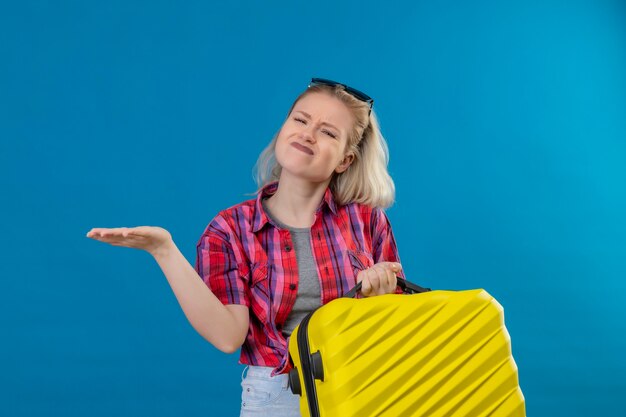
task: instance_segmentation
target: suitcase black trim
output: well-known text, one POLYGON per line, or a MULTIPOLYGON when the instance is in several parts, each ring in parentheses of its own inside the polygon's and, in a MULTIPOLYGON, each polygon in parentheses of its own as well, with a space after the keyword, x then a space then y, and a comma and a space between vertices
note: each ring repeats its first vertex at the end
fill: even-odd
POLYGON ((309 343, 308 340, 308 323, 313 313, 312 311, 302 320, 298 331, 297 340, 299 353, 302 369, 301 373, 303 379, 311 417, 319 417, 320 413, 319 409, 314 375, 313 375, 311 363, 312 363, 309 343))

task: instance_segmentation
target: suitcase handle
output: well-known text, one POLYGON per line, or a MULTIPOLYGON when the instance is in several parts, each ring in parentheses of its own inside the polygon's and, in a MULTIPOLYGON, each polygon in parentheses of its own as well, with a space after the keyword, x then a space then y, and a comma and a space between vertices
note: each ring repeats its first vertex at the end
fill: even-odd
MULTIPOLYGON (((407 294, 413 294, 427 292, 432 290, 428 288, 421 287, 400 277, 397 277, 397 285, 407 294)), ((362 286, 362 282, 358 282, 357 285, 345 294, 342 296, 345 298, 353 298, 357 295, 355 294, 360 291, 362 286)))

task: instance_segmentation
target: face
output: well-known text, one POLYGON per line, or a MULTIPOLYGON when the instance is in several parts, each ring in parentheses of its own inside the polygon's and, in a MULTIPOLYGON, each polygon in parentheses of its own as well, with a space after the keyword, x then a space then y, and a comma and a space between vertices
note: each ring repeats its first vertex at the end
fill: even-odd
POLYGON ((343 154, 347 146, 348 135, 354 124, 354 117, 346 106, 340 100, 325 93, 311 93, 301 99, 297 102, 288 118, 283 125, 277 139, 276 148, 276 157, 283 170, 293 175, 304 178, 313 182, 323 182, 329 180, 334 173, 340 173, 346 170, 354 158, 351 153, 343 154))

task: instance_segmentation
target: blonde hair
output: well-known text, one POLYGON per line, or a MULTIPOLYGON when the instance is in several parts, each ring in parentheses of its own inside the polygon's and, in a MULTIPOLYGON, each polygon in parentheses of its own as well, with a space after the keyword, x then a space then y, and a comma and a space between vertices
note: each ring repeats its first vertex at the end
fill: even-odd
MULTIPOLYGON (((386 208, 393 204, 395 197, 395 185, 387 170, 389 158, 388 146, 380 130, 377 118, 373 108, 369 115, 369 105, 346 92, 342 86, 318 85, 311 86, 297 97, 287 114, 288 118, 297 102, 309 94, 321 92, 335 97, 344 103, 354 116, 355 120, 354 126, 348 137, 346 152, 352 152, 355 156, 353 161, 346 171, 339 174, 335 173, 329 185, 337 204, 344 205, 355 202, 375 207, 386 208)), ((255 167, 255 178, 259 191, 268 184, 279 180, 282 168, 278 163, 275 156, 275 147, 280 130, 265 149, 260 154, 255 167)))

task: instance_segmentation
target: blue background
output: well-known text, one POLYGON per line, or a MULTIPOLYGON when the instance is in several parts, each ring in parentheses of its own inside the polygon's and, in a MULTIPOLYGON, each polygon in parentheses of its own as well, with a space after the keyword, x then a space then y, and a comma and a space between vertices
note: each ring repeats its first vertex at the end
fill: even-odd
POLYGON ((159 225, 166 228, 192 264, 199 235, 218 211, 246 199, 255 189, 251 171, 257 156, 278 129, 292 101, 313 75, 340 80, 372 95, 391 154, 390 170, 397 186, 397 203, 388 211, 408 278, 422 285, 449 289, 485 288, 503 304, 529 416, 626 415, 625 349, 626 205, 626 16, 624 3, 617 1, 412 2, 389 4, 359 0, 306 2, 42 1, 2 2, 0 14, 0 169, 2 222, 0 384, 0 414, 8 416, 177 416, 238 415, 240 396, 238 354, 224 355, 201 338, 187 322, 157 264, 146 252, 106 245, 84 237, 92 227, 159 225))

